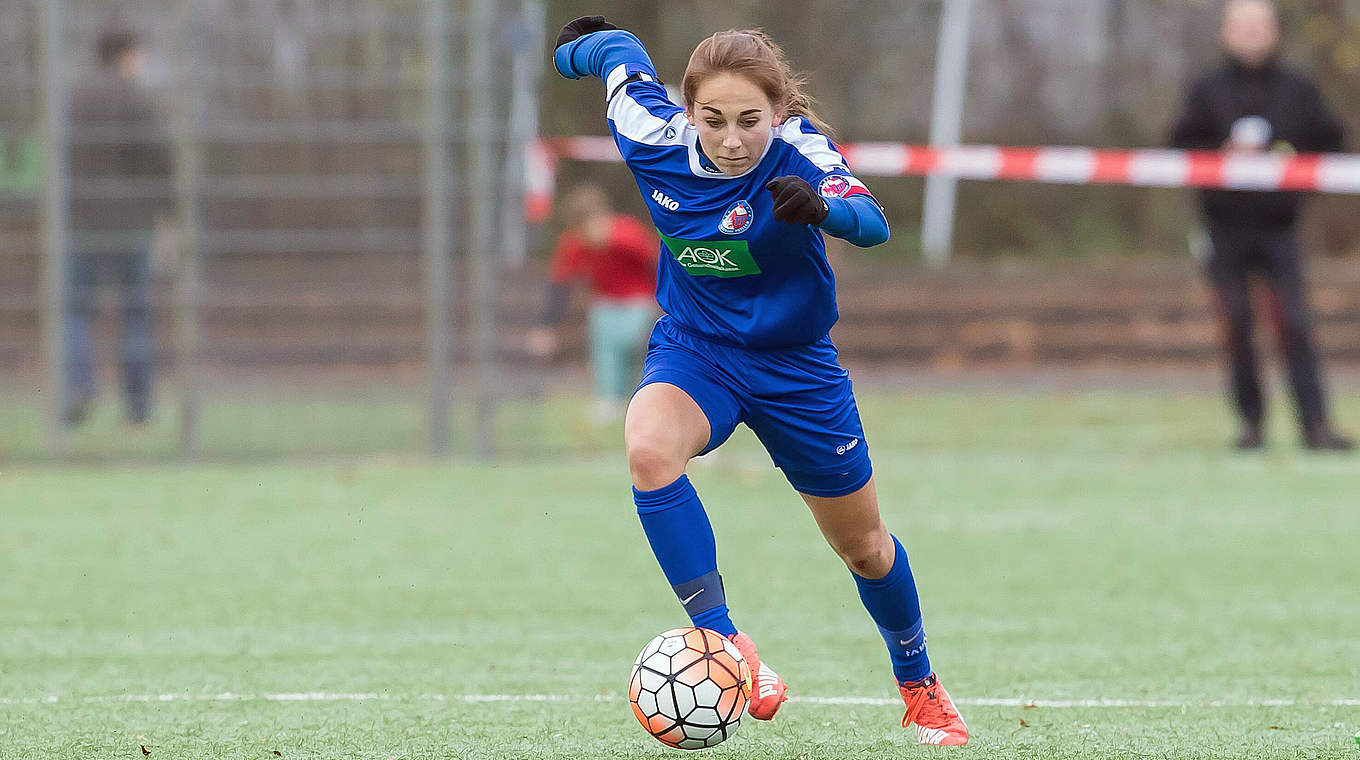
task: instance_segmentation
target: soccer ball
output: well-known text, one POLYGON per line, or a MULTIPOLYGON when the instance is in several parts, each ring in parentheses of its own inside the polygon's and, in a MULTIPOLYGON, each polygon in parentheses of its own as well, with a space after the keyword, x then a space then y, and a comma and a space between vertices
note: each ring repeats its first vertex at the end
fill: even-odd
POLYGON ((690 627, 669 630, 653 638, 637 657, 630 676, 629 695, 634 714, 647 732, 666 745, 679 749, 696 750, 714 746, 731 737, 738 727, 749 698, 751 679, 749 666, 732 643, 713 630, 690 627))

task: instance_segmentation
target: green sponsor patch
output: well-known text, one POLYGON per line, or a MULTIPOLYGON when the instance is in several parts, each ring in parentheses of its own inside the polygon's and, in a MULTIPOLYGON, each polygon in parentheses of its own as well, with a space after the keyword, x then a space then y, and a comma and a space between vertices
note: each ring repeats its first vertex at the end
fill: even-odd
POLYGON ((692 241, 673 238, 662 234, 661 236, 672 256, 689 274, 696 276, 713 276, 726 278, 747 276, 762 273, 750 251, 746 240, 692 241))

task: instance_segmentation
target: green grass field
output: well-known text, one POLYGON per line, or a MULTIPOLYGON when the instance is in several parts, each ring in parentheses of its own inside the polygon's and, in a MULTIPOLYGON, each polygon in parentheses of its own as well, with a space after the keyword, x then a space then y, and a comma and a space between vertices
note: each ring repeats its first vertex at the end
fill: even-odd
MULTIPOLYGON (((862 400, 886 518, 908 546, 923 597, 933 661, 973 728, 971 746, 954 752, 919 748, 902 728, 883 648, 843 568, 824 545, 805 509, 747 434, 691 470, 715 524, 730 604, 796 695, 775 724, 744 723, 736 738, 707 754, 733 758, 1360 758, 1354 735, 1360 728, 1360 458, 1298 453, 1282 416, 1269 453, 1240 457, 1223 449, 1230 425, 1215 394, 979 392, 872 395, 862 400)), ((676 756, 639 730, 623 695, 635 652, 655 633, 684 621, 633 516, 622 456, 609 452, 537 462, 431 464, 413 456, 182 465, 135 463, 106 467, 3 464, 0 482, 0 758, 160 758, 571 758, 676 756)), ((1360 405, 1343 398, 1342 420, 1360 420, 1360 405)))

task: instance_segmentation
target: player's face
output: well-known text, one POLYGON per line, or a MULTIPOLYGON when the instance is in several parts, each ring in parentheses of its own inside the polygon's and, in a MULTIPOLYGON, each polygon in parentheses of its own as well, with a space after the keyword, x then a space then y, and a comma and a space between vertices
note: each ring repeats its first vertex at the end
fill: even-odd
POLYGON ((704 152, 724 174, 739 175, 751 168, 762 156, 771 138, 771 128, 783 119, 764 92, 753 82, 744 76, 723 72, 708 77, 696 88, 694 100, 687 111, 688 121, 697 128, 699 142, 704 152))

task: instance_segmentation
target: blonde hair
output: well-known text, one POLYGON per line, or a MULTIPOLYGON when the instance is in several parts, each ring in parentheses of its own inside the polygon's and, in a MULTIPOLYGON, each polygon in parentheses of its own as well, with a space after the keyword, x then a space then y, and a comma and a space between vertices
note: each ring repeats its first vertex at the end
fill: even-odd
POLYGON ((687 107, 693 108, 698 87, 706 78, 719 73, 730 73, 744 76, 764 92, 776 109, 786 115, 805 118, 824 134, 834 138, 833 129, 814 112, 814 101, 805 91, 806 77, 792 69, 782 50, 762 29, 730 30, 716 33, 699 43, 691 55, 682 82, 682 91, 687 107))

